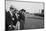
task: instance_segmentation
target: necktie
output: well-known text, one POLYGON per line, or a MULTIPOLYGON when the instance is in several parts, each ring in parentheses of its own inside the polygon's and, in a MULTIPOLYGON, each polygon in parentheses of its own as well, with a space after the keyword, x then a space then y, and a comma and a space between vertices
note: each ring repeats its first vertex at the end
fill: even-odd
POLYGON ((15 18, 15 14, 13 14, 12 18, 13 22, 15 18))

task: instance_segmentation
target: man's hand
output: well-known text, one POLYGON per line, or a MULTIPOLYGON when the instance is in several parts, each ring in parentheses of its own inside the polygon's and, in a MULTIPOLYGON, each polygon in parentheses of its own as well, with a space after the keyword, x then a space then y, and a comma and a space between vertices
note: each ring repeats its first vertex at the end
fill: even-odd
POLYGON ((8 26, 11 27, 11 25, 8 26))
POLYGON ((11 19, 14 20, 14 18, 11 19))

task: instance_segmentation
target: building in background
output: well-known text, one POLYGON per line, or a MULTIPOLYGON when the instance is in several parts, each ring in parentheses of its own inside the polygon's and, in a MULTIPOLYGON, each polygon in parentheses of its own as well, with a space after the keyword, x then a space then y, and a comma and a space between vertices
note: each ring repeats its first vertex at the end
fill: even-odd
POLYGON ((19 10, 23 9, 22 8, 26 10, 26 12, 33 13, 41 13, 41 12, 43 8, 43 3, 31 3, 27 2, 29 3, 25 2, 21 2, 17 1, 19 2, 15 1, 6 1, 6 9, 9 10, 9 8, 11 5, 19 10))

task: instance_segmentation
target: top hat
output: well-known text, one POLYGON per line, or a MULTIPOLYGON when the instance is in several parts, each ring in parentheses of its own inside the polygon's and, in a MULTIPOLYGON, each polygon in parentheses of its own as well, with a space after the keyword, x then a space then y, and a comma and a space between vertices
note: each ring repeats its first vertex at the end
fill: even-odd
POLYGON ((22 9, 19 11, 24 11, 25 12, 27 10, 22 9))

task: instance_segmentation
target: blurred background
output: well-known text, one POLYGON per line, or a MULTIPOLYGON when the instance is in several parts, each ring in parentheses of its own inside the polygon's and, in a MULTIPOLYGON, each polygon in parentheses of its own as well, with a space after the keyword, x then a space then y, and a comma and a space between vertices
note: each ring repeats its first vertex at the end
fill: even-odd
POLYGON ((19 10, 24 9, 26 10, 25 18, 25 22, 24 29, 35 29, 40 28, 44 28, 44 3, 42 2, 29 2, 17 1, 11 0, 7 0, 6 3, 6 10, 9 11, 11 5, 17 9, 19 10))

